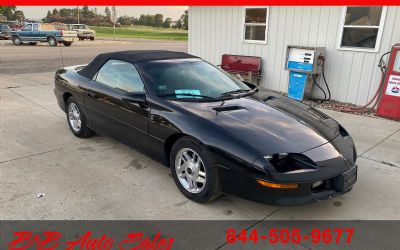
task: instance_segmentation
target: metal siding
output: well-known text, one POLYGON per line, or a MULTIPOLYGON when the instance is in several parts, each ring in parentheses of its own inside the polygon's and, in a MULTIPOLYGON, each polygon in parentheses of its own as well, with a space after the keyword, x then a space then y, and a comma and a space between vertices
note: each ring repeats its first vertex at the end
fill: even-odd
MULTIPOLYGON (((326 75, 332 94, 332 98, 336 100, 364 105, 374 94, 379 84, 380 72, 377 66, 379 58, 384 52, 388 51, 393 44, 400 42, 400 7, 388 7, 379 52, 359 52, 338 50, 337 45, 339 37, 339 29, 344 7, 295 7, 291 6, 285 7, 270 7, 267 37, 267 44, 254 44, 242 42, 243 30, 243 7, 215 7, 203 6, 199 7, 190 7, 189 24, 189 52, 199 56, 216 65, 220 64, 222 54, 226 53, 256 56, 262 57, 263 62, 261 87, 287 92, 288 73, 284 68, 287 45, 314 46, 326 46, 327 56, 326 75)), ((322 92, 314 88, 314 96, 323 97, 322 92)))

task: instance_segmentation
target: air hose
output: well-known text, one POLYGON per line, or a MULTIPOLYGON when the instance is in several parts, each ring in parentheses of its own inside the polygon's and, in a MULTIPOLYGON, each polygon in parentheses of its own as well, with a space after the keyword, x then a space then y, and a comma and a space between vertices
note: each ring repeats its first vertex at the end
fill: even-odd
POLYGON ((324 96, 324 99, 311 99, 315 101, 319 101, 322 103, 331 99, 331 93, 328 85, 326 80, 325 73, 325 56, 324 58, 321 54, 318 58, 319 61, 322 69, 322 76, 324 81, 325 87, 326 85, 327 92, 318 84, 315 78, 315 75, 312 75, 312 79, 314 84, 321 90, 324 96), (328 92, 328 97, 327 95, 328 92))
POLYGON ((363 106, 354 108, 343 105, 338 104, 332 107, 333 109, 334 110, 342 112, 357 113, 368 113, 372 111, 378 103, 381 97, 382 90, 384 86, 384 82, 386 74, 386 63, 383 59, 383 57, 391 53, 389 52, 385 52, 381 57, 379 61, 378 67, 380 68, 381 72, 381 78, 379 86, 376 92, 371 100, 367 102, 368 103, 363 106), (368 106, 372 105, 373 106, 369 107, 368 106))

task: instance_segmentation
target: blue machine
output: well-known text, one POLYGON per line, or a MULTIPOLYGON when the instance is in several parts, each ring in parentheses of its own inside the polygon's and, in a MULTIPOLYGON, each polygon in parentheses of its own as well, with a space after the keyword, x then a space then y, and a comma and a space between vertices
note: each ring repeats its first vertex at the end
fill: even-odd
POLYGON ((310 47, 288 46, 287 51, 287 59, 286 68, 289 72, 288 97, 299 101, 310 98, 313 85, 312 74, 316 79, 318 74, 320 74, 320 70, 318 57, 325 56, 325 48, 321 47, 310 47))

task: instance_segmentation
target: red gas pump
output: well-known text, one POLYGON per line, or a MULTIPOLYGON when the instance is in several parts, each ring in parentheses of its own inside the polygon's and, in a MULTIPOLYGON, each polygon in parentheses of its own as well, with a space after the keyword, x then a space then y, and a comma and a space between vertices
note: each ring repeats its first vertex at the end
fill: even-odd
POLYGON ((391 119, 400 120, 400 44, 397 44, 392 47, 390 55, 389 62, 386 74, 384 85, 382 91, 383 92, 378 105, 377 112, 378 116, 386 117, 391 119))

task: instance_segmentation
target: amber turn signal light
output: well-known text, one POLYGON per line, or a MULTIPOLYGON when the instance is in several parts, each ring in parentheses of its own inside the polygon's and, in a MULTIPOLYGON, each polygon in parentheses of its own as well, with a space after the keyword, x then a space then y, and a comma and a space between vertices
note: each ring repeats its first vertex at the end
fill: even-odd
POLYGON ((272 188, 281 189, 294 189, 299 187, 299 185, 295 183, 287 183, 283 184, 275 183, 268 182, 264 180, 256 180, 260 185, 272 188))

